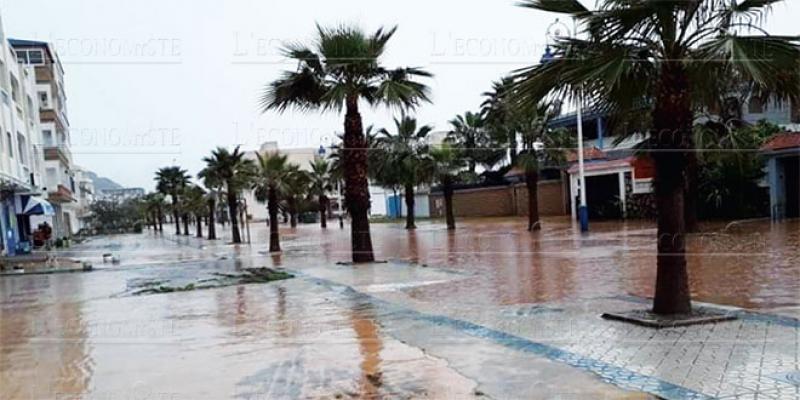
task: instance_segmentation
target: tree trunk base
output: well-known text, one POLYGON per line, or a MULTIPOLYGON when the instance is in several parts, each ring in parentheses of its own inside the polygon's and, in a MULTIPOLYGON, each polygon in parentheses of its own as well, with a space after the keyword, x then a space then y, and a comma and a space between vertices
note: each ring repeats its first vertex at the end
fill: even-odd
POLYGON ((688 313, 667 315, 656 314, 649 310, 637 310, 621 313, 603 313, 602 318, 656 329, 667 328, 681 327, 722 322, 735 320, 738 318, 734 313, 704 308, 698 308, 688 313))
POLYGON ((371 263, 375 261, 371 238, 369 221, 366 210, 359 210, 352 213, 351 220, 352 259, 354 263, 371 263))

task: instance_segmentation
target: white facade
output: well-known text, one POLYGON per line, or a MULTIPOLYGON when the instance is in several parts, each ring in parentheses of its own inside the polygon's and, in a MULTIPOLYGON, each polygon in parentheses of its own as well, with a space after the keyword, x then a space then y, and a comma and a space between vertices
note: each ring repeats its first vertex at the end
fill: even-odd
POLYGON ((142 188, 123 188, 119 189, 114 189, 104 190, 97 194, 97 198, 106 201, 110 201, 120 203, 130 200, 137 199, 141 198, 145 196, 145 190, 142 188))
MULTIPOLYGON (((310 163, 317 159, 319 155, 318 149, 308 149, 304 148, 298 149, 279 149, 277 142, 264 142, 257 151, 250 151, 245 153, 245 158, 257 163, 258 161, 257 153, 262 155, 270 153, 279 152, 287 156, 287 162, 298 166, 305 171, 311 171, 310 163)), ((268 219, 266 204, 258 202, 253 191, 249 190, 244 192, 244 199, 247 205, 247 215, 252 219, 258 221, 263 221, 268 219)))
MULTIPOLYGON (((279 149, 277 142, 265 142, 260 146, 259 150, 247 152, 244 157, 257 162, 257 153, 262 155, 272 152, 279 152, 287 156, 288 163, 298 165, 303 171, 311 171, 310 163, 321 157, 326 157, 330 150, 325 148, 325 152, 321 153, 319 148, 307 148, 279 149)), ((255 197, 253 191, 245 191, 244 196, 247 206, 247 215, 252 219, 256 221, 263 221, 268 219, 266 204, 258 202, 255 197)), ((387 191, 383 188, 370 185, 369 189, 370 193, 372 206, 370 211, 371 215, 386 215, 386 205, 387 191)), ((329 196, 335 204, 343 204, 344 191, 337 188, 329 196)))
POLYGON ((35 78, 36 91, 32 96, 39 110, 39 123, 40 137, 38 142, 44 155, 43 182, 47 192, 47 200, 53 205, 55 212, 52 222, 55 237, 71 236, 79 231, 80 225, 78 216, 80 208, 70 145, 69 121, 67 116, 66 99, 64 80, 64 71, 59 59, 52 46, 44 42, 11 39, 9 42, 16 53, 17 61, 31 71, 35 78))
POLYGON ((91 214, 90 207, 96 198, 95 188, 93 182, 85 170, 79 167, 75 167, 74 170, 77 193, 77 203, 76 212, 77 226, 79 231, 87 226, 87 219, 91 214))
POLYGON ((30 241, 31 221, 23 212, 25 205, 22 198, 41 196, 44 190, 44 164, 40 124, 40 118, 35 67, 19 63, 14 50, 6 37, 0 19, 0 183, 4 192, 0 201, 0 246, 4 255, 14 254, 21 243, 30 241))

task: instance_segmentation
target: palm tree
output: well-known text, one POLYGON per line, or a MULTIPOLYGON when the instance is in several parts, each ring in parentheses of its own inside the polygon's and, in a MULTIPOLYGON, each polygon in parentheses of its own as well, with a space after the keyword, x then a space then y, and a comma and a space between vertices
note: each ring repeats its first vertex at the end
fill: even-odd
POLYGON ((480 113, 467 112, 462 115, 458 115, 454 119, 450 121, 451 129, 446 138, 449 143, 453 145, 456 149, 467 162, 468 170, 471 176, 475 176, 477 165, 481 164, 490 169, 507 155, 501 144, 497 143, 489 134, 489 131, 486 126, 486 121, 480 113))
POLYGON ((189 177, 186 170, 176 166, 171 167, 166 167, 159 169, 156 173, 157 190, 164 195, 169 195, 172 200, 172 209, 173 217, 176 227, 176 235, 180 235, 180 201, 179 194, 189 182, 189 177))
POLYGON ((183 226, 183 236, 189 236, 189 229, 190 209, 189 198, 191 194, 191 184, 183 187, 183 189, 180 194, 181 201, 178 207, 183 226))
POLYGON ((420 166, 429 149, 426 142, 427 135, 434 129, 429 125, 423 126, 417 129, 417 120, 402 113, 401 118, 394 118, 396 134, 392 135, 384 129, 379 132, 383 134, 380 140, 384 153, 386 163, 391 164, 392 175, 396 177, 399 184, 403 186, 406 206, 406 229, 416 229, 414 212, 415 204, 415 187, 426 179, 420 166))
POLYGON ((333 179, 331 171, 331 164, 324 159, 320 158, 310 162, 309 163, 311 170, 309 177, 311 182, 309 192, 317 197, 321 228, 326 230, 327 226, 327 213, 329 205, 329 199, 327 195, 333 188, 333 179))
POLYGON ((453 194, 454 190, 453 186, 457 180, 458 174, 464 167, 464 161, 459 157, 459 152, 448 144, 444 144, 439 147, 435 147, 430 150, 430 156, 426 164, 425 168, 429 170, 428 174, 442 187, 445 203, 446 224, 448 230, 455 230, 456 227, 455 222, 453 206, 453 194))
POLYGON ((684 192, 686 165, 692 146, 693 105, 707 104, 714 91, 716 78, 735 74, 778 97, 800 98, 800 75, 796 71, 800 61, 800 50, 797 37, 752 35, 751 32, 764 32, 759 26, 769 8, 780 0, 736 1, 722 0, 666 1, 632 1, 602 0, 597 11, 586 9, 578 0, 523 0, 522 6, 546 11, 569 14, 583 24, 588 39, 560 38, 554 46, 556 57, 551 61, 517 71, 514 92, 522 106, 532 107, 547 95, 568 96, 582 101, 581 92, 593 103, 618 115, 631 114, 643 108, 650 108, 652 124, 648 145, 656 165, 655 192, 658 213, 657 276, 653 312, 660 314, 678 314, 692 311, 685 254, 684 192))
POLYGON ((420 77, 431 77, 429 73, 417 68, 404 68, 388 69, 381 64, 381 58, 396 29, 378 29, 373 35, 367 35, 359 28, 342 25, 330 28, 317 26, 317 38, 313 47, 296 44, 287 45, 285 52, 287 56, 299 63, 296 70, 286 72, 266 88, 261 103, 263 110, 276 110, 282 112, 289 108, 304 110, 338 111, 345 110, 343 167, 345 184, 345 201, 352 219, 351 234, 353 261, 359 263, 374 261, 368 214, 370 203, 368 184, 368 155, 359 106, 360 101, 364 100, 371 106, 382 105, 412 110, 422 102, 429 101, 429 88, 413 79, 420 77))
POLYGON ((260 202, 266 202, 268 207, 270 236, 269 251, 273 253, 280 252, 279 225, 278 215, 280 198, 285 190, 286 178, 288 174, 289 166, 286 155, 282 155, 278 153, 272 153, 264 155, 258 154, 258 169, 254 187, 256 199, 260 202))
POLYGON ((308 173, 300 169, 300 167, 294 164, 289 164, 284 179, 285 183, 283 193, 287 211, 290 216, 290 228, 296 228, 298 221, 298 214, 300 210, 300 205, 303 201, 308 193, 311 179, 308 173))
POLYGON ((210 156, 203 159, 206 162, 208 171, 213 171, 213 175, 224 185, 225 189, 229 215, 231 223, 232 235, 233 243, 237 244, 242 243, 239 227, 238 214, 238 197, 240 192, 251 185, 251 181, 254 170, 254 165, 251 160, 244 158, 244 153, 240 151, 238 145, 233 152, 221 147, 214 150, 210 156))
POLYGON ((507 100, 507 94, 513 83, 513 78, 507 76, 498 81, 493 82, 491 91, 483 93, 485 99, 481 106, 481 115, 483 116, 484 124, 490 136, 494 138, 498 143, 508 147, 512 166, 517 164, 517 132, 514 128, 514 118, 517 113, 512 103, 507 100))
MULTIPOLYGON (((196 237, 201 238, 203 237, 202 230, 202 221, 207 212, 205 192, 201 187, 194 185, 190 185, 185 188, 183 199, 184 209, 187 216, 191 216, 195 221, 196 237)), ((190 218, 186 218, 184 220, 186 221, 190 218)))
POLYGON ((163 208, 164 198, 162 194, 157 192, 147 194, 144 198, 144 207, 154 231, 163 231, 163 208))
MULTIPOLYGON (((506 139, 508 144, 512 146, 512 165, 523 171, 528 195, 528 231, 540 230, 541 226, 538 207, 538 185, 540 170, 540 161, 544 157, 534 145, 537 140, 545 141, 548 134, 547 126, 551 118, 556 115, 557 109, 550 104, 542 102, 529 110, 516 108, 513 98, 509 98, 514 83, 512 78, 507 77, 493 84, 493 91, 484 94, 488 98, 483 102, 484 112, 488 125, 506 139), (518 133, 522 140, 522 152, 516 155, 517 137, 518 133)), ((557 148, 553 150, 562 152, 563 148, 557 148)))
POLYGON ((220 178, 216 174, 216 170, 205 168, 198 173, 198 177, 203 183, 207 190, 206 201, 208 220, 208 240, 216 240, 216 225, 217 201, 220 195, 223 184, 220 178))

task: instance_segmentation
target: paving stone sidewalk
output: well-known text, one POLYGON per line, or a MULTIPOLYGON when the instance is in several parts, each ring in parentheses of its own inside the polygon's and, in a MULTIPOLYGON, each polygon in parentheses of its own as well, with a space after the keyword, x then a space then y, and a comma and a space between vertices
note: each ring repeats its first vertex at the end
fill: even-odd
POLYGON ((390 268, 376 266, 349 272, 345 269, 304 271, 333 285, 343 285, 387 307, 393 307, 405 317, 450 327, 501 345, 545 357, 597 375, 603 380, 627 390, 644 392, 668 399, 800 399, 800 386, 791 379, 800 369, 799 355, 800 321, 791 317, 760 313, 725 307, 739 316, 739 320, 714 324, 657 330, 599 318, 603 312, 619 312, 647 307, 647 300, 628 296, 608 298, 586 299, 578 302, 476 307, 468 301, 457 301, 430 303, 415 299, 412 294, 414 286, 445 285, 463 276, 432 268, 394 266, 390 268))

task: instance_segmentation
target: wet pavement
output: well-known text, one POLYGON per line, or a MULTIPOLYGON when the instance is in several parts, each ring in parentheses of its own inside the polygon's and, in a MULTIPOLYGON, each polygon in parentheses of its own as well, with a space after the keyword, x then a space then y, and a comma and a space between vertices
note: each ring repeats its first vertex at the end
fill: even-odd
POLYGON ((545 219, 543 232, 527 233, 523 219, 462 220, 455 234, 436 223, 422 223, 414 233, 394 224, 372 225, 377 257, 389 262, 355 267, 336 264, 349 258, 349 232, 335 227, 324 232, 314 225, 282 230, 284 254, 266 255, 267 231, 261 223, 251 225, 252 246, 150 233, 94 239, 60 254, 94 263, 95 273, 0 277, 0 398, 196 399, 349 398, 562 398, 566 399, 625 398, 800 398, 796 387, 780 378, 799 369, 798 321, 800 310, 800 221, 712 223, 688 240, 692 292, 695 300, 729 308, 740 315, 739 321, 697 327, 651 330, 599 319, 601 312, 645 308, 655 280, 655 228, 647 222, 595 223, 589 236, 581 236, 567 220, 545 219), (285 281, 163 294, 133 295, 144 283, 161 282, 182 287, 214 276, 259 267, 284 268, 297 276, 285 281), (103 264, 102 255, 110 252, 120 257, 119 265, 103 264))

